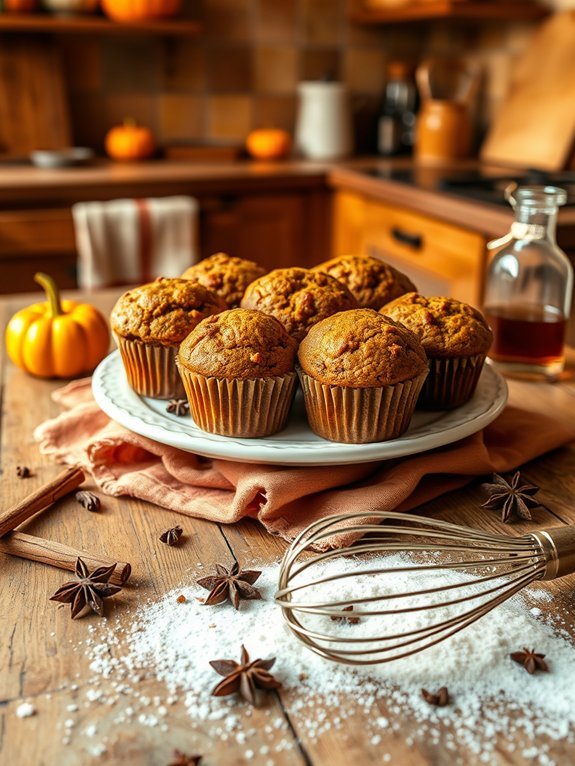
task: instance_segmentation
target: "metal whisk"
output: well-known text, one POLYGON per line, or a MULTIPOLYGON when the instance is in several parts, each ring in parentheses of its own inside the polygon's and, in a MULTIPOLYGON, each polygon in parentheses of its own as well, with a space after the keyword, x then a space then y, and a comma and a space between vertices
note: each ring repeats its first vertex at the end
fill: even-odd
POLYGON ((275 598, 291 631, 311 650, 325 658, 352 665, 377 664, 405 657, 432 646, 470 625, 535 580, 551 580, 575 572, 575 528, 567 526, 538 531, 516 538, 476 530, 441 521, 393 512, 371 512, 369 516, 385 523, 361 524, 365 512, 338 515, 312 523, 294 541, 284 556, 275 598), (363 539, 352 546, 316 552, 328 539, 343 533, 359 533, 363 539), (400 586, 396 593, 392 588, 393 580, 399 577, 400 586), (410 578, 409 590, 405 589, 405 578, 410 578), (394 558, 387 562, 381 556, 389 555, 394 558), (393 622, 390 633, 385 621, 393 622))

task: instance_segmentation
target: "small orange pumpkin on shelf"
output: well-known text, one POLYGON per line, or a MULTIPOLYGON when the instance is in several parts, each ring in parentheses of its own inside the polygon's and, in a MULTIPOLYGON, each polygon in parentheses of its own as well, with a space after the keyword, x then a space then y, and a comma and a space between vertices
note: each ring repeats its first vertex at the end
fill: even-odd
POLYGON ((246 141, 246 147, 250 155, 255 158, 263 160, 280 159, 286 157, 289 153, 291 149, 291 139, 290 135, 287 131, 276 128, 261 128, 251 131, 248 135, 246 141))
POLYGON ((182 5, 182 0, 101 0, 101 6, 105 14, 110 18, 116 21, 123 22, 127 22, 142 21, 154 19, 171 17, 180 13, 182 5))
POLYGON ((8 356, 15 365, 33 375, 42 378, 71 378, 92 372, 99 362, 107 355, 109 347, 109 332, 107 322, 101 313, 91 305, 60 299, 58 288, 51 277, 42 273, 37 273, 34 278, 46 291, 48 301, 31 305, 15 313, 7 325, 5 340, 8 356))
POLYGON ((135 160, 148 158, 154 154, 156 148, 153 134, 148 128, 137 124, 133 119, 126 119, 122 125, 114 127, 106 133, 105 142, 105 148, 107 153, 111 158, 119 160, 135 160))

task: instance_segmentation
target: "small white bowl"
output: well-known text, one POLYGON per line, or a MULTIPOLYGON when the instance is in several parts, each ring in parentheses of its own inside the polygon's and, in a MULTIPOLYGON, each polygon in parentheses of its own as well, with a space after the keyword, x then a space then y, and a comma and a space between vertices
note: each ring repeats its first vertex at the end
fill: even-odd
POLYGON ((48 169, 83 165, 88 163, 94 156, 94 151, 88 147, 68 147, 63 149, 53 150, 36 150, 31 152, 30 156, 30 160, 36 167, 48 169))

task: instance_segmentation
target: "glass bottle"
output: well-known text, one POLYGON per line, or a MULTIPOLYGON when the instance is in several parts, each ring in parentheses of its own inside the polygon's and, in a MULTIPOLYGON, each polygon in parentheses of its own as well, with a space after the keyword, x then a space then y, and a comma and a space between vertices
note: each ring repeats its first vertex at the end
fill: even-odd
POLYGON ((501 247, 489 263, 485 287, 484 312, 494 334, 494 340, 489 356, 503 373, 519 377, 556 379, 563 369, 566 326, 569 318, 573 281, 573 269, 566 255, 556 244, 555 235, 558 207, 566 203, 567 195, 563 189, 551 186, 524 186, 505 194, 514 209, 516 218, 507 237, 488 243, 488 249, 501 247))
POLYGON ((388 65, 387 80, 377 122, 377 152, 383 156, 391 156, 408 152, 413 149, 417 101, 417 90, 406 63, 401 61, 393 61, 388 65))

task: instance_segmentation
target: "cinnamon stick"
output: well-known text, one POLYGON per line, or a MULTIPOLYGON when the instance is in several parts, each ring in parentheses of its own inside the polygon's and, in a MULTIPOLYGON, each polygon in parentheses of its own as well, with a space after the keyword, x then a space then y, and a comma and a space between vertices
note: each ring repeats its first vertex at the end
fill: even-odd
POLYGON ((74 571, 77 558, 82 558, 90 569, 118 563, 110 579, 111 584, 122 585, 126 583, 131 573, 131 564, 124 562, 116 562, 111 559, 84 552, 63 544, 19 532, 10 532, 0 539, 0 552, 30 560, 39 562, 70 571, 74 571))
POLYGON ((59 499, 70 493, 83 482, 85 477, 83 471, 77 467, 70 467, 63 471, 50 481, 40 487, 10 508, 0 512, 0 538, 37 513, 49 507, 59 499))

